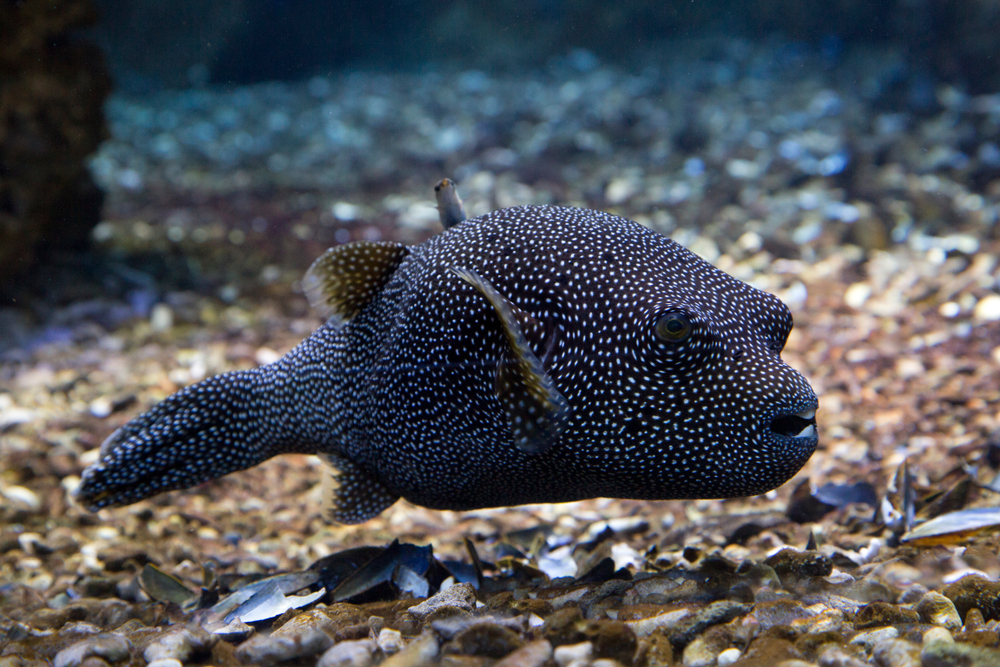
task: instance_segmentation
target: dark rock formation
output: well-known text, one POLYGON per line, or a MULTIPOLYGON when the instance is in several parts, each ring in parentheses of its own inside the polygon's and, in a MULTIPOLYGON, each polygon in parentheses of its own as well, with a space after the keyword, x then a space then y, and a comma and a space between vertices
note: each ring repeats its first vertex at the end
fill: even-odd
POLYGON ((91 229, 99 220, 102 197, 85 168, 84 160, 108 134, 101 107, 110 90, 110 81, 98 48, 72 39, 71 31, 94 22, 98 16, 90 0, 0 0, 0 279, 6 280, 29 267, 46 248, 77 248, 85 245, 91 229))

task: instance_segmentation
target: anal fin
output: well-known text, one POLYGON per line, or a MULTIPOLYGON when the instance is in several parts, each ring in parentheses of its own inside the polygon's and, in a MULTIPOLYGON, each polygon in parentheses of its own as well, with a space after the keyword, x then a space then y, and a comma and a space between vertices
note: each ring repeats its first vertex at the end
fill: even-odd
MULTIPOLYGON (((528 343, 521 324, 540 331, 544 328, 529 315, 518 309, 486 280, 470 269, 451 268, 455 274, 472 285, 486 298, 497 314, 508 345, 497 368, 495 388, 513 434, 516 447, 529 454, 541 454, 554 445, 569 419, 569 405, 528 343)), ((542 355, 548 357, 553 353, 556 329, 554 328, 542 355)))
POLYGON ((327 520, 343 524, 359 524, 377 516, 397 501, 400 497, 393 494, 371 475, 345 457, 331 453, 321 453, 320 458, 330 466, 323 480, 323 514, 327 520))

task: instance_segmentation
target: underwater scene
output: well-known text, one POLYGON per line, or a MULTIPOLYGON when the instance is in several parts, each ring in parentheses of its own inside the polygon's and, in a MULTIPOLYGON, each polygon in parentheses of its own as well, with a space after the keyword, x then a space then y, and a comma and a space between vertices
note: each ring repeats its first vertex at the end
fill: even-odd
POLYGON ((528 667, 929 667, 1000 666, 1000 0, 718 0, 610 3, 581 0, 307 2, 303 0, 0 0, 0 666, 78 667, 214 665, 528 667))

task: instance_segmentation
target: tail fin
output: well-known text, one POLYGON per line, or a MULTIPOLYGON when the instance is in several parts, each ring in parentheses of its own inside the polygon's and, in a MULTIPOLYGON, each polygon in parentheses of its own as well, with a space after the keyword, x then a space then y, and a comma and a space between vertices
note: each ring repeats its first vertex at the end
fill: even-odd
POLYGON ((223 374, 190 386, 169 397, 115 432, 101 445, 100 460, 84 471, 75 497, 90 510, 133 503, 161 492, 190 487, 257 464, 277 454, 294 451, 308 453, 315 451, 315 445, 296 438, 296 406, 287 404, 294 399, 292 384, 284 373, 272 366, 223 374))

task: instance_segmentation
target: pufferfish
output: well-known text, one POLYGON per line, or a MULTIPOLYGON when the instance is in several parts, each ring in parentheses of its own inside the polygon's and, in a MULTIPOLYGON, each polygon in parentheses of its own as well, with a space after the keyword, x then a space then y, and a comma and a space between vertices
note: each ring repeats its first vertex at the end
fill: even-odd
MULTIPOLYGON (((89 509, 128 504, 165 491, 189 487, 252 466, 281 453, 319 454, 332 466, 331 519, 356 524, 378 515, 401 497, 428 508, 458 510, 608 497, 639 499, 723 498, 764 493, 785 482, 802 467, 817 446, 817 397, 805 378, 779 358, 793 325, 790 311, 778 298, 731 277, 668 238, 634 222, 595 210, 546 206, 509 207, 467 221, 460 205, 441 208, 447 230, 418 245, 359 241, 331 248, 313 264, 302 284, 329 320, 280 360, 257 368, 226 373, 184 388, 113 433, 101 447, 99 460, 84 471, 76 496, 89 509)), ((452 203, 453 183, 438 193, 452 203)))

